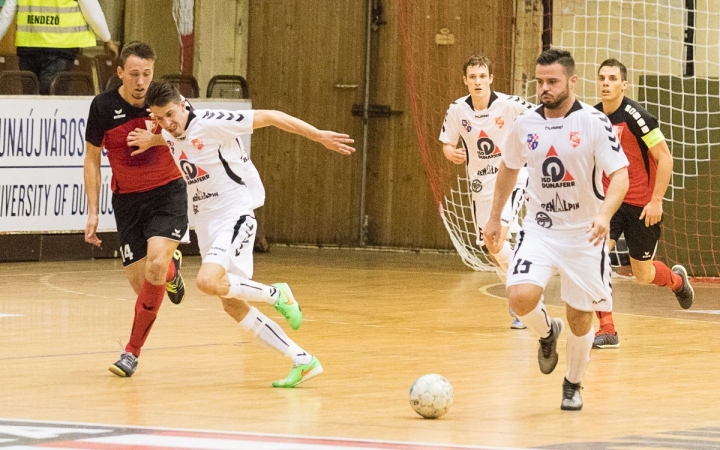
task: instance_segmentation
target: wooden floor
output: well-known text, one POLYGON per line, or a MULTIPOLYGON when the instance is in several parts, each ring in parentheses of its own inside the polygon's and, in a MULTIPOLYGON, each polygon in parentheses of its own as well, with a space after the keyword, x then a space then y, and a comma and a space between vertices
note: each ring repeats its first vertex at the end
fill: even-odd
MULTIPOLYGON (((281 247, 275 245, 269 254, 256 255, 256 280, 267 283, 287 281, 304 310, 304 323, 294 333, 268 304, 257 306, 284 326, 296 342, 320 358, 326 373, 293 390, 272 389, 269 382, 286 375, 290 362, 244 336, 239 326, 223 312, 218 299, 201 294, 193 284, 200 262, 197 257, 186 257, 183 268, 189 296, 180 307, 165 302, 141 357, 137 373, 130 379, 115 378, 106 368, 120 355, 119 341, 127 341, 135 302, 118 260, 51 263, 7 263, 0 266, 0 419, 14 419, 328 437, 401 443, 415 442, 504 448, 615 449, 720 448, 720 307, 719 284, 696 284, 696 303, 690 311, 681 311, 671 292, 652 286, 640 287, 625 279, 615 280, 615 316, 622 347, 614 350, 594 350, 582 392, 585 405, 583 412, 560 411, 566 331, 559 341, 561 361, 553 375, 541 375, 536 361, 537 339, 528 331, 511 330, 506 301, 493 273, 474 273, 462 265, 456 255, 281 247), (455 387, 455 404, 446 416, 436 421, 419 418, 408 405, 408 388, 419 375, 433 372, 443 374, 455 387)), ((556 278, 545 295, 552 315, 564 314, 556 278)))

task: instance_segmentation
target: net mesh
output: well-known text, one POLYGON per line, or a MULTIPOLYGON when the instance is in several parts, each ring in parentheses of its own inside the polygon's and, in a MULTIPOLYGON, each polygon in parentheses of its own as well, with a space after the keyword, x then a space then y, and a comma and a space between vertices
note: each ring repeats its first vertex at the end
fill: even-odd
MULTIPOLYGON (((421 8, 411 7, 410 0, 398 0, 406 73, 419 149, 444 223, 458 252, 469 266, 483 271, 490 268, 486 254, 475 245, 467 177, 463 170, 444 159, 437 136, 448 103, 466 93, 461 82, 463 61, 472 53, 481 53, 493 60, 495 76, 493 87, 498 91, 522 96, 536 104, 534 77, 535 59, 542 49, 543 31, 553 46, 571 51, 576 61, 579 80, 575 90, 578 98, 590 104, 598 103, 596 76, 598 64, 606 58, 619 58, 628 68, 628 96, 640 102, 658 119, 674 158, 672 179, 665 196, 663 235, 658 246, 657 257, 670 265, 681 263, 695 277, 717 277, 720 272, 716 251, 720 244, 720 201, 714 197, 715 174, 720 172, 717 154, 720 139, 720 0, 647 0, 639 3, 616 0, 574 0, 497 2, 479 14, 472 2, 429 3, 421 8), (446 35, 452 35, 453 45, 439 44, 446 35)), ((628 260, 622 246, 614 256, 615 264, 628 260)))

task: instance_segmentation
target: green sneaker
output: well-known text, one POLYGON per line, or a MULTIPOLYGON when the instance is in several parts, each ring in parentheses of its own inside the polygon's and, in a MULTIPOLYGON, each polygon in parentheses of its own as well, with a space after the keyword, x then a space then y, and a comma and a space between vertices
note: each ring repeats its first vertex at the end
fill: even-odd
POLYGON ((300 365, 294 365, 289 374, 285 379, 274 381, 272 384, 273 387, 288 388, 292 388, 322 373, 323 369, 317 358, 313 356, 309 363, 300 365))
POLYGON ((293 330, 297 330, 300 326, 302 321, 302 314, 300 306, 296 301, 288 284, 286 283, 277 283, 270 286, 272 286, 279 290, 279 296, 273 306, 279 312, 285 317, 293 330))

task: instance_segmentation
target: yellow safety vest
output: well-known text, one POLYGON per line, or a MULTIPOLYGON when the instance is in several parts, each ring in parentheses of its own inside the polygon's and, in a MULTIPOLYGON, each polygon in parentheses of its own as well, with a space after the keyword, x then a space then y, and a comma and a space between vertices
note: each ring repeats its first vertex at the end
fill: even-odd
POLYGON ((60 48, 81 48, 92 47, 96 45, 96 36, 82 14, 77 0, 18 0, 16 46, 21 47, 60 48))

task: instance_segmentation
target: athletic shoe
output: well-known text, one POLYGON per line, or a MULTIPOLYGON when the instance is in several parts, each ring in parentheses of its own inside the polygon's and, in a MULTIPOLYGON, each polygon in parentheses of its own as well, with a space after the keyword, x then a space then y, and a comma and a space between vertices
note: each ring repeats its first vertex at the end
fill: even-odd
POLYGON ((131 377, 134 373, 137 367, 138 363, 137 358, 133 354, 129 352, 124 352, 121 356, 119 360, 109 367, 109 370, 114 374, 120 377, 131 377))
POLYGON ((277 283, 270 286, 277 288, 279 292, 278 298, 273 305, 275 309, 283 315, 293 330, 297 330, 300 326, 302 321, 302 314, 300 306, 296 301, 288 284, 284 283, 277 283))
POLYGON ((582 388, 580 383, 575 384, 570 382, 565 378, 563 384, 563 399, 561 405, 561 410, 579 411, 583 408, 583 404, 580 392, 582 388))
POLYGON ((595 335, 593 344, 592 348, 602 349, 609 348, 619 348, 619 341, 617 332, 612 334, 599 330, 595 335))
POLYGON ((171 302, 177 305, 181 304, 185 298, 185 290, 184 281, 180 272, 182 260, 182 253, 176 249, 170 262, 175 265, 175 275, 173 279, 166 283, 166 291, 171 302))
POLYGON ((680 305, 683 309, 688 309, 692 306, 694 298, 694 290, 690 284, 687 274, 686 269, 681 265, 676 265, 672 267, 672 271, 676 274, 682 278, 682 285, 679 290, 675 294, 677 299, 680 305))
POLYGON ((272 384, 273 387, 292 388, 322 373, 323 369, 317 358, 313 356, 310 362, 306 364, 294 365, 289 374, 285 379, 274 381, 272 384))
POLYGON ((548 337, 539 339, 540 345, 538 352, 538 360, 541 372, 545 374, 550 374, 555 368, 558 362, 557 343, 560 334, 561 334, 564 324, 562 320, 556 317, 552 319, 550 335, 548 337))
POLYGON ((526 329, 527 327, 516 317, 515 317, 510 326, 511 329, 526 329))

